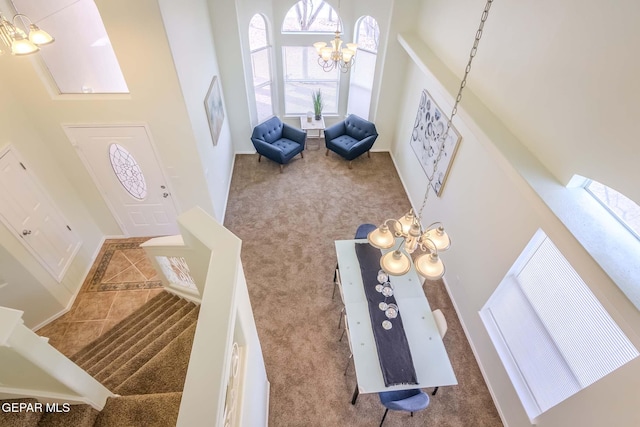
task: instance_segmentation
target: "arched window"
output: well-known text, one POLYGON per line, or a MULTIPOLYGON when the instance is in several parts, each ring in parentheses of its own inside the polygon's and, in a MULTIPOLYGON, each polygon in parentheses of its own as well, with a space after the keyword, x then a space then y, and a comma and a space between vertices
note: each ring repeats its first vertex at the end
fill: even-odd
POLYGON ((318 65, 318 56, 312 43, 325 39, 328 43, 332 36, 323 36, 318 39, 318 33, 334 33, 338 27, 342 28, 338 14, 329 4, 321 0, 300 0, 288 11, 282 24, 282 38, 284 111, 286 115, 304 115, 309 111, 313 110, 312 95, 313 91, 321 90, 324 102, 323 114, 338 114, 339 84, 340 80, 339 69, 327 73, 318 65))
POLYGON ((291 7, 285 16, 282 26, 282 33, 295 32, 300 32, 331 33, 335 32, 338 24, 339 17, 335 10, 327 3, 322 0, 301 0, 291 7))
POLYGON ((270 61, 271 55, 271 47, 268 37, 267 24, 265 19, 261 14, 256 14, 252 18, 249 24, 249 44, 250 50, 253 82, 258 122, 261 122, 273 115, 271 65, 270 61))
POLYGON ((356 35, 355 42, 358 46, 357 59, 352 69, 349 87, 349 94, 347 112, 359 115, 364 118, 369 118, 370 107, 372 94, 379 39, 380 31, 377 21, 372 16, 363 16, 356 22, 355 33, 356 35))
POLYGON ((623 225, 637 238, 640 239, 640 206, 630 199, 612 188, 593 180, 589 179, 585 181, 584 188, 590 194, 599 202, 623 225))

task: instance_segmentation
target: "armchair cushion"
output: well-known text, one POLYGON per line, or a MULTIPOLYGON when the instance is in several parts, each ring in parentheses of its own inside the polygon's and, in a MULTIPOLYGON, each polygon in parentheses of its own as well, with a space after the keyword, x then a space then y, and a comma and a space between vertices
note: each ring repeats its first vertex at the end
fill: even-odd
POLYGON ((304 131, 295 128, 282 122, 278 117, 273 117, 254 128, 251 138, 253 144, 257 152, 261 155, 281 164, 287 163, 296 155, 302 152, 304 149, 306 135, 304 131))
POLYGON ((364 153, 370 150, 378 135, 374 124, 359 117, 352 114, 343 121, 330 127, 325 130, 325 141, 327 149, 335 152, 347 160, 352 160, 364 153))

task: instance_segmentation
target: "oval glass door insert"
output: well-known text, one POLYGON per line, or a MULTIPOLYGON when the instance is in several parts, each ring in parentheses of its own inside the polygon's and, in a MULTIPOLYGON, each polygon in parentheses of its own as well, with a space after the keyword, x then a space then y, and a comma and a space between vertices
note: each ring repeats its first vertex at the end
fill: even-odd
POLYGON ((121 184, 130 195, 136 199, 143 200, 147 197, 147 187, 142 170, 132 155, 123 147, 116 143, 112 143, 109 148, 109 156, 112 167, 115 174, 121 184))

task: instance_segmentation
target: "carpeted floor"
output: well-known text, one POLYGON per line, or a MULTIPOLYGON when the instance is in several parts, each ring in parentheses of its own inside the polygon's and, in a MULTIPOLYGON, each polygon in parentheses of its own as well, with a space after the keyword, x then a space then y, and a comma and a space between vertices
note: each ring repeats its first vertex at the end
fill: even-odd
MULTIPOLYGON (((376 395, 360 395, 355 407, 349 403, 355 384, 353 365, 343 374, 349 355, 348 343, 338 341, 341 331, 337 328, 341 304, 339 296, 331 300, 333 274, 336 263, 334 240, 352 238, 360 223, 379 223, 388 218, 398 218, 408 210, 410 205, 388 153, 372 153, 370 158, 363 156, 353 161, 353 169, 348 169, 348 163, 331 152, 327 158, 323 147, 317 151, 306 151, 304 160, 298 156, 279 173, 279 165, 265 159, 259 164, 256 155, 237 155, 234 168, 225 225, 243 240, 242 259, 271 388, 269 426, 377 426, 384 411, 376 395)), ((450 324, 444 340, 459 383, 455 386, 441 388, 427 409, 410 417, 408 413, 390 412, 384 426, 502 426, 500 420, 443 284, 438 282, 424 285, 432 309, 441 308, 450 324)))

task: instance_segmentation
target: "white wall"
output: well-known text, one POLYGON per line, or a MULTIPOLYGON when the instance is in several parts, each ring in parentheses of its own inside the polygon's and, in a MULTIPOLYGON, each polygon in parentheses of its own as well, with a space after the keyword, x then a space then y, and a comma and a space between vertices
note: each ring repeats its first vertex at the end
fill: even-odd
MULTIPOLYGON (((459 117, 454 123, 463 138, 441 198, 431 197, 424 214, 424 223, 443 220, 453 240, 453 247, 442 256, 447 267, 446 281, 448 288, 505 423, 510 426, 528 426, 530 422, 477 314, 537 228, 543 228, 636 346, 640 346, 640 314, 533 190, 493 142, 497 140, 510 145, 511 150, 527 162, 528 166, 549 179, 554 178, 531 154, 468 90, 459 117)), ((636 385, 640 379, 640 360, 636 359, 623 367, 540 416, 535 425, 557 426, 636 425, 638 398, 636 385)), ((409 143, 421 91, 427 88, 441 108, 449 114, 454 94, 429 73, 410 62, 404 78, 403 101, 398 107, 397 122, 393 152, 394 160, 414 206, 420 206, 426 186, 426 178, 409 143)), ((449 72, 439 63, 430 63, 431 69, 449 72)))
POLYGON ((239 33, 247 30, 249 17, 246 25, 243 29, 239 24, 240 18, 238 12, 240 2, 225 0, 208 0, 213 35, 220 73, 224 90, 223 91, 226 95, 226 104, 231 135, 236 152, 251 153, 255 152, 250 140, 252 129, 248 104, 248 95, 244 78, 242 51, 239 33))
MULTIPOLYGON (((640 160, 637 118, 640 113, 640 86, 634 83, 640 70, 637 48, 640 38, 637 24, 640 13, 640 2, 633 0, 619 0, 606 6, 596 0, 567 0, 560 2, 543 1, 531 2, 495 2, 492 7, 469 86, 483 101, 553 174, 564 185, 575 174, 593 178, 622 192, 640 203, 640 171, 637 167, 640 160)), ((419 34, 450 69, 460 76, 464 68, 483 5, 469 0, 422 0, 419 34)))
POLYGON ((169 0, 160 0, 159 3, 173 58, 197 147, 201 164, 207 181, 207 188, 213 204, 215 218, 222 222, 224 217, 234 158, 234 148, 230 130, 229 108, 224 96, 225 86, 220 76, 207 0, 191 0, 178 2, 169 0), (217 144, 214 147, 204 107, 204 100, 214 75, 218 77, 218 83, 221 89, 225 113, 225 117, 217 144))

